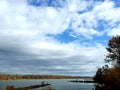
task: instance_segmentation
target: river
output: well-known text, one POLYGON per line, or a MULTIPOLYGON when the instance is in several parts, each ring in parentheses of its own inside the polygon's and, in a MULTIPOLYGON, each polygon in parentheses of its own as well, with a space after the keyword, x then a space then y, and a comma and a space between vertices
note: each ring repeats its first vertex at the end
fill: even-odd
MULTIPOLYGON (((0 90, 6 90, 6 86, 11 85, 15 86, 16 87, 24 87, 32 85, 36 85, 41 84, 42 81, 50 83, 52 87, 56 90, 92 90, 94 87, 94 83, 81 83, 67 82, 71 80, 72 79, 43 79, 41 80, 1 80, 0 83, 0 90)), ((32 89, 35 90, 41 90, 41 88, 35 88, 37 89, 32 89)))

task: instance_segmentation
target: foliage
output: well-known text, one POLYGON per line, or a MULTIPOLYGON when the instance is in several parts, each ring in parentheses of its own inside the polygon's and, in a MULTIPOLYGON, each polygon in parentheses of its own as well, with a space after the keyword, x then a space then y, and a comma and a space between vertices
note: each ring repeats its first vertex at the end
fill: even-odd
POLYGON ((65 79, 72 78, 72 76, 58 75, 17 75, 19 74, 15 75, 5 74, 0 74, 0 80, 8 80, 12 79, 12 80, 25 79, 65 79))
POLYGON ((118 67, 113 68, 109 68, 105 66, 103 66, 103 67, 98 69, 98 71, 97 71, 95 76, 94 79, 95 83, 97 83, 96 86, 96 90, 119 90, 120 88, 120 68, 118 67))
POLYGON ((109 40, 108 45, 109 46, 105 49, 108 51, 108 55, 106 57, 105 61, 110 62, 108 61, 116 62, 114 63, 120 65, 120 36, 114 36, 113 38, 109 40))
POLYGON ((94 80, 96 84, 95 83, 95 87, 96 85, 95 90, 120 90, 120 36, 114 36, 110 41, 109 39, 108 46, 107 48, 106 48, 108 52, 106 57, 105 61, 109 62, 113 62, 114 63, 114 67, 112 68, 110 68, 106 65, 101 68, 98 69, 94 77, 94 80))

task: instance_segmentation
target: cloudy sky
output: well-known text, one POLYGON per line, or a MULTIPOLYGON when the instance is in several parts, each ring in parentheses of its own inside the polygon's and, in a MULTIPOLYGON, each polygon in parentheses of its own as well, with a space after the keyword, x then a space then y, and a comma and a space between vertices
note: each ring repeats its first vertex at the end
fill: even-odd
POLYGON ((114 35, 120 35, 120 4, 119 0, 0 0, 0 73, 23 74, 54 74, 77 75, 94 75, 97 69, 98 68, 104 65, 104 60, 106 52, 105 48, 109 39, 114 35))

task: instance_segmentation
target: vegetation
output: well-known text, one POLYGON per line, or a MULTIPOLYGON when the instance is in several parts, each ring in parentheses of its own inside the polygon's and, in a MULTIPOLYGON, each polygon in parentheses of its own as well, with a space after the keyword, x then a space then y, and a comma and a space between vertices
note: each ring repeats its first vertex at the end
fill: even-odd
POLYGON ((11 80, 9 79, 13 80, 24 79, 62 79, 75 78, 71 76, 59 75, 20 75, 16 74, 18 75, 5 74, 0 74, 0 80, 11 80))
POLYGON ((0 80, 11 80, 9 79, 13 80, 24 79, 68 79, 73 78, 71 79, 76 78, 92 78, 94 77, 82 76, 74 76, 60 75, 22 75, 18 74, 14 75, 8 74, 0 74, 0 80))
POLYGON ((108 52, 106 56, 105 60, 107 63, 111 62, 113 64, 112 68, 109 68, 108 65, 103 66, 103 67, 98 69, 95 76, 94 75, 94 80, 96 83, 96 90, 120 90, 120 36, 114 36, 113 38, 112 36, 112 40, 111 38, 108 43, 108 47, 106 49, 108 52))
POLYGON ((108 47, 106 48, 108 52, 108 56, 107 54, 105 61, 110 62, 111 61, 115 64, 113 65, 117 65, 120 66, 120 36, 117 36, 113 37, 110 41, 109 39, 108 47))

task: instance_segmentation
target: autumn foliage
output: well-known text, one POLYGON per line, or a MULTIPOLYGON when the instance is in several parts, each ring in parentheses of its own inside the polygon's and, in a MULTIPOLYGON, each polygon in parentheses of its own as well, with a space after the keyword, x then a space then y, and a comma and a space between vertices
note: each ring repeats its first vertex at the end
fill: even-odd
POLYGON ((108 67, 108 65, 103 66, 103 67, 98 69, 94 77, 94 80, 96 84, 95 85, 95 89, 98 90, 120 90, 120 36, 114 36, 113 38, 112 36, 112 40, 111 38, 108 43, 108 47, 105 49, 109 52, 108 53, 105 59, 105 60, 108 64, 110 61, 113 65, 113 67, 111 68, 108 67))

